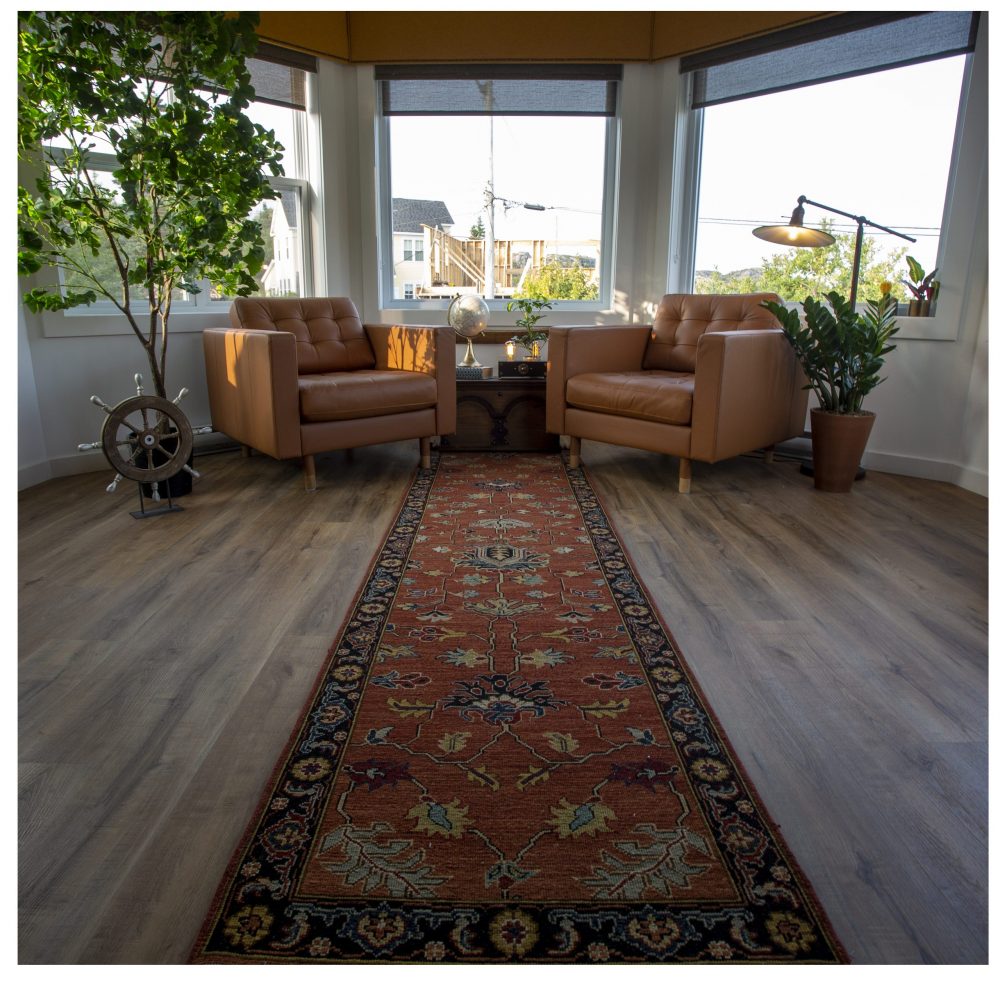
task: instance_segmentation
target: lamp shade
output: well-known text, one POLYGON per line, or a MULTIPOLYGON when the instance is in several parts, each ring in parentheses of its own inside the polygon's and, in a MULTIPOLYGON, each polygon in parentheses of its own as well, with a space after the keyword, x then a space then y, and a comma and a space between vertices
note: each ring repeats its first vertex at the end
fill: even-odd
POLYGON ((800 224, 789 224, 785 225, 773 225, 759 226, 753 230, 753 235, 761 239, 775 244, 799 247, 825 247, 834 243, 834 237, 826 232, 804 226, 800 224))

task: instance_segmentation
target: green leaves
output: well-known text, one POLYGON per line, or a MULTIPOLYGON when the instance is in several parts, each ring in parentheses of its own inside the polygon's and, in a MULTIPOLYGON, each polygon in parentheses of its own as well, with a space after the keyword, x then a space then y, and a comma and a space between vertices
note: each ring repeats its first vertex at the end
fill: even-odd
POLYGON ((507 303, 506 308, 508 312, 517 311, 521 312, 521 318, 515 321, 515 326, 525 331, 520 337, 512 338, 516 342, 527 346, 544 341, 547 336, 546 330, 535 330, 535 325, 545 315, 535 312, 539 310, 552 308, 551 302, 535 298, 524 297, 513 299, 507 303))
POLYGON ((905 257, 911 281, 905 283, 906 286, 915 297, 922 300, 927 294, 929 289, 934 283, 934 278, 937 273, 937 268, 926 274, 920 263, 913 256, 907 255, 905 257))
POLYGON ((883 380, 879 375, 886 354, 895 349, 885 342, 899 331, 894 318, 895 300, 887 294, 878 301, 869 301, 864 313, 853 311, 848 300, 833 290, 825 296, 830 307, 813 297, 807 297, 803 304, 806 322, 800 323, 798 311, 772 301, 761 303, 777 318, 802 365, 809 382, 808 387, 816 392, 821 408, 843 414, 859 412, 865 396, 883 380))
POLYGON ((244 59, 256 48, 255 13, 122 11, 100 13, 54 11, 19 15, 18 151, 36 170, 35 191, 18 187, 19 274, 28 275, 48 265, 65 271, 65 296, 59 286, 32 288, 24 300, 33 309, 61 309, 105 297, 117 303, 150 356, 157 393, 163 395, 162 361, 154 362, 157 345, 165 342, 170 306, 158 302, 176 288, 194 292, 193 279, 202 278, 225 284, 229 293, 252 293, 264 256, 260 225, 247 218, 260 201, 276 197, 266 177, 281 174, 281 148, 272 132, 252 122, 243 112, 253 95, 244 59), (160 320, 140 329, 131 307, 133 296, 146 297, 160 320), (93 165, 97 147, 117 158, 112 173, 93 165), (46 146, 57 141, 64 150, 46 146))

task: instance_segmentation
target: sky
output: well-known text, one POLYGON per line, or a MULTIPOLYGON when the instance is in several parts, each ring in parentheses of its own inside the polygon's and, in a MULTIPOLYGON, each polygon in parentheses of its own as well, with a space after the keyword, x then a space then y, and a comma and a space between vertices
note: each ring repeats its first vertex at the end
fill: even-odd
MULTIPOLYGON (((544 205, 544 212, 496 204, 494 234, 497 239, 521 237, 569 240, 599 239, 604 179, 605 118, 493 117, 493 194, 508 201, 544 205)), ((484 210, 484 193, 490 178, 490 117, 391 117, 392 196, 445 200, 455 222, 455 235, 466 235, 484 210)))
MULTIPOLYGON (((917 245, 872 230, 880 249, 904 247, 928 270, 935 265, 938 229, 941 223, 965 58, 956 57, 707 108, 705 112, 696 268, 724 272, 758 265, 762 256, 783 250, 752 237, 751 230, 755 225, 786 222, 800 195, 918 237, 917 245), (745 222, 738 226, 719 224, 720 220, 745 222)), ((835 219, 839 231, 856 231, 856 223, 807 205, 804 224, 817 226, 823 217, 835 219)))

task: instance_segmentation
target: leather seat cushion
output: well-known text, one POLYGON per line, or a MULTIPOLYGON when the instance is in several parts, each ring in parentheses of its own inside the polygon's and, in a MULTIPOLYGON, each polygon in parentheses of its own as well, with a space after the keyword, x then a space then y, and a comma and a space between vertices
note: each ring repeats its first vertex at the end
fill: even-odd
POLYGON ((413 371, 368 369, 364 370, 314 374, 299 376, 299 400, 301 417, 304 422, 322 422, 363 418, 407 412, 433 407, 437 399, 437 385, 434 377, 426 373, 413 371))
POLYGON ((567 383, 566 400, 568 405, 585 410, 680 426, 691 425, 695 374, 665 371, 648 370, 637 372, 584 373, 571 377, 567 383))

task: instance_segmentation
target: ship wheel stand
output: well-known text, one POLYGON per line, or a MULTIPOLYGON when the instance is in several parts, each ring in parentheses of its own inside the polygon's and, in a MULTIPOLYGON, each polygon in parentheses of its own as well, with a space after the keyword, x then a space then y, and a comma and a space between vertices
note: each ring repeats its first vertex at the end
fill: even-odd
POLYGON ((211 425, 193 430, 178 404, 189 392, 184 387, 173 401, 144 394, 141 374, 135 374, 137 396, 121 401, 112 408, 96 395, 89 400, 106 413, 99 441, 79 445, 79 450, 102 449, 107 460, 117 473, 105 491, 115 493, 120 482, 126 478, 137 482, 140 509, 129 513, 138 519, 184 510, 173 502, 168 481, 179 472, 186 471, 195 479, 201 475, 187 464, 192 452, 194 435, 213 431, 211 425), (163 500, 159 490, 163 482, 167 504, 148 510, 144 506, 143 484, 151 485, 151 499, 158 504, 163 500))

